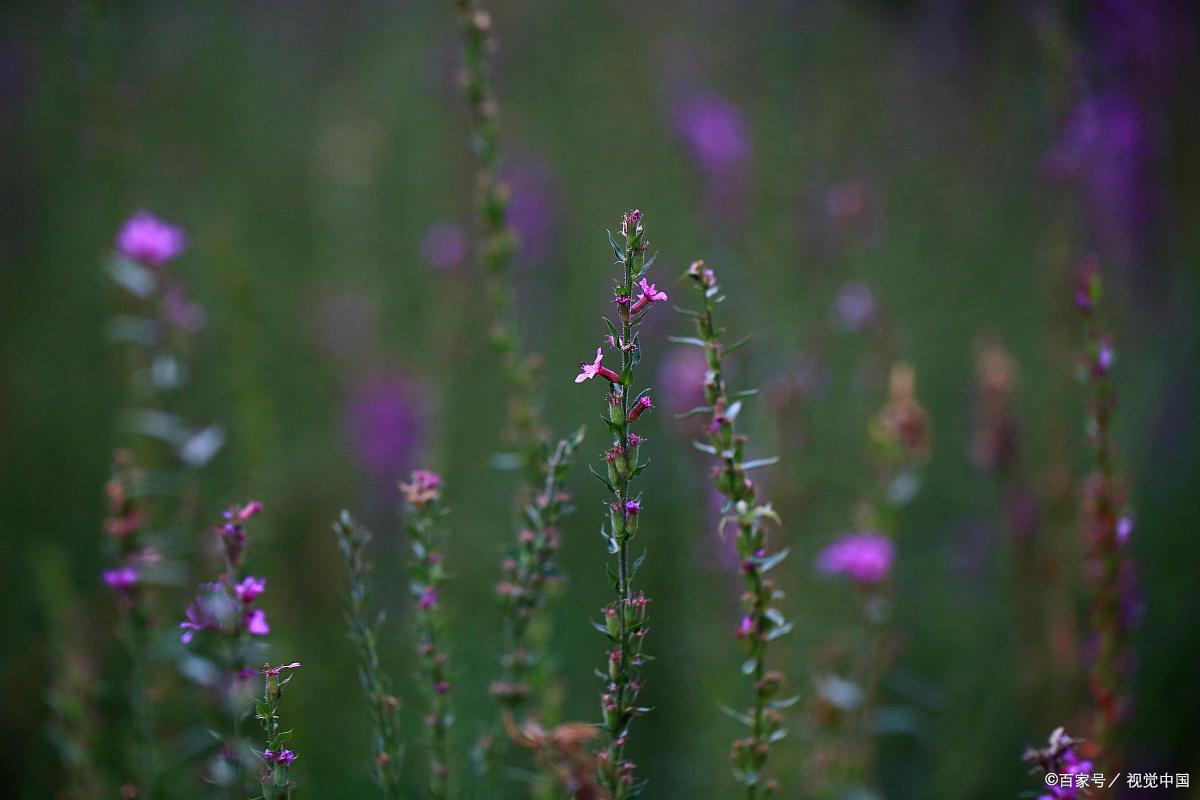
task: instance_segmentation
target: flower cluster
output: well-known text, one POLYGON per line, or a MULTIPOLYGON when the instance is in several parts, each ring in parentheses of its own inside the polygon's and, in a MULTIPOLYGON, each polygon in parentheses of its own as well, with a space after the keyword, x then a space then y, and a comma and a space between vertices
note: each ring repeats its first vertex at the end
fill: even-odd
POLYGON ((414 599, 416 625, 418 636, 417 652, 421 679, 427 692, 428 706, 425 719, 430 751, 430 794, 436 800, 444 800, 448 793, 448 731, 453 717, 449 702, 448 657, 441 644, 444 622, 441 606, 441 591, 447 580, 441 547, 445 536, 440 520, 446 513, 441 504, 442 480, 438 474, 425 470, 415 470, 407 483, 401 483, 399 487, 404 500, 404 521, 411 540, 412 557, 409 561, 410 593, 414 599))
POLYGON ((609 554, 616 557, 615 569, 609 567, 616 599, 604 609, 605 623, 596 625, 610 640, 607 664, 602 674, 605 685, 600 697, 607 743, 598 760, 602 778, 612 800, 622 800, 633 795, 639 788, 634 776, 635 765, 623 757, 631 722, 648 710, 636 704, 642 686, 643 644, 648 631, 647 598, 631 586, 644 557, 629 561, 629 543, 638 531, 642 506, 640 497, 633 494, 632 483, 647 466, 639 462, 639 451, 644 438, 631 430, 632 424, 653 407, 648 389, 634 394, 634 373, 642 354, 637 328, 653 303, 667 300, 667 295, 648 282, 646 274, 654 259, 646 259, 647 243, 642 213, 634 209, 623 216, 621 225, 622 243, 608 236, 622 274, 615 280, 614 299, 619 324, 604 320, 610 332, 604 341, 620 358, 619 370, 603 366, 603 347, 597 349, 595 361, 582 363, 576 384, 599 378, 606 382, 608 413, 604 420, 613 440, 605 454, 606 474, 591 470, 610 493, 608 523, 603 531, 609 554), (636 301, 632 295, 640 288, 636 301))
POLYGON ((291 671, 302 667, 298 661, 286 665, 276 666, 264 665, 262 672, 264 679, 263 699, 256 704, 255 714, 266 736, 266 745, 261 754, 263 765, 259 778, 263 800, 287 800, 291 799, 294 782, 288 778, 288 769, 298 756, 284 745, 292 738, 293 731, 281 729, 278 710, 283 688, 292 678, 291 671))
POLYGON ((1087 428, 1092 448, 1094 467, 1083 486, 1083 515, 1085 555, 1085 577, 1090 596, 1091 660, 1088 684, 1099 713, 1096 740, 1103 747, 1111 744, 1113 735, 1129 715, 1131 704, 1128 686, 1134 660, 1129 641, 1141 615, 1136 566, 1128 550, 1134 526, 1133 516, 1125 501, 1127 492, 1117 469, 1111 432, 1114 398, 1109 376, 1115 359, 1111 338, 1101 327, 1096 311, 1102 296, 1102 283, 1097 262, 1093 257, 1082 266, 1074 302, 1084 321, 1086 348, 1081 373, 1090 390, 1087 428))
POLYGON ((673 337, 673 341, 703 349, 708 366, 703 378, 704 404, 683 415, 705 415, 708 443, 695 443, 698 448, 714 457, 713 479, 723 498, 721 527, 732 524, 736 529, 735 545, 745 588, 741 599, 742 617, 735 634, 745 648, 747 660, 742 671, 752 679, 753 703, 745 712, 734 715, 750 729, 749 735, 733 742, 732 757, 735 777, 745 786, 747 798, 765 798, 777 792, 778 782, 764 775, 771 744, 785 737, 782 710, 794 703, 796 698, 781 699, 777 696, 785 680, 781 672, 766 670, 766 655, 768 644, 791 630, 792 625, 775 605, 782 594, 767 573, 786 558, 788 550, 769 552, 767 522, 779 520, 769 503, 760 503, 757 486, 747 475, 751 470, 776 463, 777 458, 746 460, 747 436, 737 433, 736 424, 745 398, 755 395, 756 390, 731 392, 726 384, 725 357, 739 345, 726 346, 722 340, 723 328, 718 327, 714 319, 715 306, 725 300, 713 271, 697 260, 686 272, 701 296, 702 310, 685 312, 695 318, 698 337, 673 337))
POLYGON ((360 681, 373 719, 371 740, 373 777, 387 800, 399 800, 401 793, 400 759, 403 748, 398 736, 397 710, 400 702, 390 691, 391 682, 381 665, 377 649, 378 627, 383 615, 373 614, 370 607, 369 576, 371 566, 366 557, 366 548, 371 539, 370 532, 356 523, 347 511, 342 511, 333 527, 346 568, 349 588, 349 600, 346 615, 350 638, 357 650, 360 681))
MULTIPOLYGON (((1064 728, 1059 727, 1051 733, 1046 747, 1041 749, 1027 748, 1022 759, 1031 766, 1031 774, 1044 776, 1051 775, 1059 776, 1091 773, 1093 766, 1092 762, 1080 756, 1075 748, 1081 741, 1073 738, 1066 733, 1064 728)), ((1057 782, 1044 781, 1048 787, 1048 792, 1038 796, 1037 800, 1075 800, 1079 795, 1073 781, 1057 782)))

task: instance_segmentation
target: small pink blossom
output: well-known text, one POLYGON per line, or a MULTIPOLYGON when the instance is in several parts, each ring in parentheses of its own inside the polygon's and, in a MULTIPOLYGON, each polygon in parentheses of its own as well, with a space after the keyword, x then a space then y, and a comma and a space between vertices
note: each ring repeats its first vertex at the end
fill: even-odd
POLYGON ((652 400, 647 394, 638 400, 630 411, 628 417, 629 421, 634 421, 640 417, 643 412, 653 408, 652 400))
POLYGON ((302 666, 301 662, 291 662, 291 663, 274 667, 269 667, 263 670, 263 674, 267 676, 278 676, 282 671, 300 668, 302 666))
POLYGON ((894 545, 889 537, 874 532, 850 533, 829 545, 818 555, 817 568, 825 574, 846 576, 861 584, 877 584, 888 577, 894 558, 894 545))
POLYGON ((735 631, 735 635, 740 639, 744 639, 752 634, 754 630, 754 624, 752 618, 749 616, 744 616, 742 619, 740 624, 735 631))
POLYGON ((116 237, 116 247, 121 254, 148 267, 159 267, 180 255, 186 247, 186 235, 182 229, 163 221, 143 209, 134 214, 121 228, 116 237))
POLYGON ((437 588, 431 586, 425 588, 421 593, 418 599, 418 606, 420 609, 427 610, 436 606, 439 598, 439 593, 437 588))
POLYGON ((105 584, 121 595, 127 593, 137 584, 139 578, 138 571, 134 568, 129 566, 125 566, 116 569, 104 571, 102 576, 105 584))
POLYGON ((262 636, 269 634, 270 628, 265 613, 262 609, 255 609, 252 611, 247 612, 245 619, 246 629, 251 635, 262 636))
POLYGON ((664 292, 658 291, 655 285, 650 283, 643 277, 639 283, 643 293, 639 297, 630 309, 630 314, 636 314, 652 302, 666 301, 669 296, 664 292))
POLYGON ((619 382, 620 378, 616 373, 602 366, 603 353, 602 348, 597 348, 595 360, 590 364, 583 362, 580 363, 581 372, 575 379, 575 383, 581 383, 597 376, 603 377, 611 383, 615 383, 619 382))
POLYGON ((236 595, 243 604, 248 604, 254 601, 265 589, 265 578, 260 578, 252 576, 247 576, 235 586, 236 595))

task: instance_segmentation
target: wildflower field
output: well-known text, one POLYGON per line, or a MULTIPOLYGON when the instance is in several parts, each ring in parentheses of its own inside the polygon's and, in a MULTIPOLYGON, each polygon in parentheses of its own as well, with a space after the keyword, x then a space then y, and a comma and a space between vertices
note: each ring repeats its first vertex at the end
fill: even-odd
POLYGON ((796 798, 806 800, 1200 797, 1200 434, 1197 368, 1200 237, 1200 9, 1185 0, 530 2, 65 2, 0 8, 0 550, 0 769, 5 797, 107 800, 796 798))

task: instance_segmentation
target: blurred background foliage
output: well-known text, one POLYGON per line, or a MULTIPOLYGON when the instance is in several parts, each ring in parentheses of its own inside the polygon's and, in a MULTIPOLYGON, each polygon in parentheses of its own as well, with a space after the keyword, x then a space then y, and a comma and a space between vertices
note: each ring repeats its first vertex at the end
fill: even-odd
MULTIPOLYGON (((1086 248, 1102 253, 1117 336, 1120 458, 1131 477, 1147 603, 1127 752, 1142 770, 1199 771, 1200 547, 1196 358, 1200 190, 1196 8, 1185 3, 665 1, 658 3, 497 3, 495 73, 522 245, 518 274, 522 328, 543 357, 549 416, 559 432, 596 418, 599 395, 570 381, 601 335, 610 257, 604 233, 628 206, 645 211, 662 289, 697 256, 718 269, 732 299, 722 309, 733 336, 755 334, 736 360, 735 385, 765 388, 744 417, 757 455, 784 457, 762 480, 785 522, 777 536, 794 554, 779 572, 798 631, 773 650, 810 707, 811 679, 856 613, 854 591, 813 573, 814 552, 854 522, 854 504, 871 486, 867 421, 884 402, 890 362, 910 360, 935 434, 923 488, 900 522, 896 596, 900 651, 884 686, 889 712, 878 769, 886 797, 1010 797, 1031 785, 1017 756, 1085 705, 1069 641, 1058 684, 1019 656, 1019 562, 996 485, 967 456, 977 412, 974 357, 980 340, 1002 343, 1020 368, 1014 409, 1027 479, 1062 509, 1041 531, 1061 553, 1062 617, 1080 612, 1075 488, 1086 467, 1082 389, 1074 378, 1079 335, 1071 307, 1071 265, 1086 248)), ((424 464, 445 473, 454 526, 449 552, 459 738, 464 748, 483 726, 498 640, 493 590, 514 477, 492 470, 504 400, 489 348, 479 277, 461 252, 472 187, 466 114, 455 84, 458 47, 451 8, 444 2, 12 2, 0 12, 0 248, 0 451, 0 623, 0 765, 10 797, 49 798, 58 785, 44 697, 72 653, 111 663, 112 597, 101 587, 103 491, 124 393, 120 361, 102 335, 117 300, 102 271, 118 224, 142 206, 188 229, 192 245, 175 269, 209 313, 193 349, 189 418, 224 422, 230 440, 199 486, 206 517, 253 496, 267 506, 251 548, 252 570, 267 577, 274 657, 306 664, 287 699, 302 797, 368 797, 366 718, 342 624, 343 584, 330 523, 344 505, 376 530, 379 601, 391 613, 384 651, 407 706, 414 702, 393 482, 403 468, 424 464)), ((737 731, 715 702, 737 702, 736 579, 716 533, 702 455, 688 446, 689 427, 660 412, 650 422, 643 530, 654 621, 645 700, 657 710, 638 724, 632 750, 656 797, 728 797, 727 745, 737 731)), ((580 510, 567 526, 561 560, 572 577, 554 611, 565 719, 597 717, 593 677, 604 644, 586 622, 608 596, 597 529, 601 488, 579 468, 573 481, 580 510)), ((688 332, 685 319, 658 308, 643 341, 662 396, 687 403, 676 382, 689 368, 664 336, 688 332)), ((790 796, 800 796, 813 743, 800 724, 773 759, 790 796)), ((101 711, 120 712, 101 671, 101 711)), ((603 449, 596 420, 580 460, 603 449)))

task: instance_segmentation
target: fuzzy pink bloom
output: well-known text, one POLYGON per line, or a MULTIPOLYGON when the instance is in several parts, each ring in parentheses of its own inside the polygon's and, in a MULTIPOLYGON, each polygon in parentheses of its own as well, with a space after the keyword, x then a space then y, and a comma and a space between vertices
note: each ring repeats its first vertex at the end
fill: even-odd
POLYGON ((270 628, 266 618, 265 612, 261 609, 256 609, 247 613, 245 620, 247 630, 251 635, 261 636, 269 634, 270 628))
POLYGON ((263 670, 263 674, 269 676, 278 676, 282 671, 300 668, 302 666, 301 662, 291 662, 291 663, 274 667, 269 667, 263 670))
POLYGON ((418 601, 418 607, 424 610, 430 609, 436 606, 438 602, 439 594, 437 588, 433 587, 426 587, 419 596, 418 601))
POLYGON ((260 578, 252 576, 247 576, 240 581, 235 587, 235 591, 237 596, 242 603, 248 604, 254 601, 265 589, 265 578, 260 578))
POLYGON ((638 400, 630 411, 628 417, 629 421, 635 421, 645 411, 653 408, 652 400, 647 394, 638 400))
POLYGON ((139 576, 137 570, 132 567, 127 566, 116 569, 103 571, 103 577, 104 583, 118 593, 127 593, 133 586, 137 584, 139 576))
POLYGON ((263 509, 262 503, 258 501, 249 501, 246 505, 239 508, 235 508, 234 515, 238 522, 243 522, 260 513, 263 509))
POLYGON ((749 616, 744 616, 735 632, 737 638, 742 639, 752 634, 754 630, 754 624, 752 618, 749 616))
POLYGON ((603 357, 602 348, 597 348, 595 360, 590 364, 583 362, 580 363, 581 372, 575 379, 576 384, 595 377, 598 375, 613 383, 619 382, 620 378, 616 373, 608 369, 601 364, 603 357))
POLYGON ((143 209, 134 214, 121 228, 116 238, 116 247, 121 254, 148 267, 158 267, 175 258, 183 252, 187 245, 186 235, 182 229, 163 221, 143 209))
POLYGON ((876 584, 888 577, 894 558, 894 546, 890 538, 881 534, 869 532, 847 534, 827 547, 818 555, 817 568, 825 574, 846 576, 861 584, 876 584))

